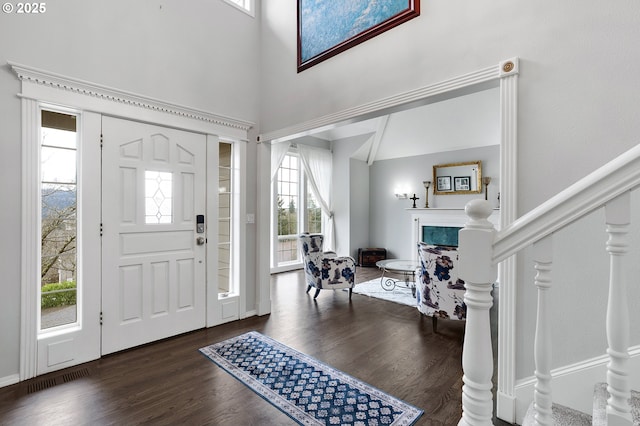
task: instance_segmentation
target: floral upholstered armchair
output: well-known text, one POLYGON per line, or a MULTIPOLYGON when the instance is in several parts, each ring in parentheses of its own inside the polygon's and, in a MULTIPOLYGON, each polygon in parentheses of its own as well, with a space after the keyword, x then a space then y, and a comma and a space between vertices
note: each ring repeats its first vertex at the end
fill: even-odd
POLYGON ((464 302, 465 283, 457 277, 456 268, 458 260, 458 252, 456 247, 428 245, 419 241, 418 248, 420 267, 416 272, 417 306, 421 313, 432 317, 433 331, 437 332, 437 319, 442 318, 460 320, 466 319, 466 306, 464 302))
POLYGON ((313 299, 317 297, 321 289, 338 289, 349 288, 349 299, 351 299, 352 289, 355 285, 355 260, 351 257, 338 257, 334 252, 323 252, 323 235, 319 234, 303 234, 299 236, 299 247, 303 257, 305 277, 307 285, 307 292, 313 287, 317 288, 313 299))

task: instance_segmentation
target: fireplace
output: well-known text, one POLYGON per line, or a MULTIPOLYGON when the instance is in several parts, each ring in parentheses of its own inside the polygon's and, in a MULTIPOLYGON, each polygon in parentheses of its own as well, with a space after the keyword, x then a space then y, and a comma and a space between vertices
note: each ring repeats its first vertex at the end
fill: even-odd
POLYGON ((421 236, 420 241, 424 242, 431 245, 452 246, 458 247, 458 233, 461 227, 451 226, 441 226, 421 225, 421 236))
MULTIPOLYGON (((417 261, 417 251, 416 244, 420 241, 436 245, 443 245, 458 246, 458 231, 463 228, 468 219, 463 209, 416 208, 408 208, 407 210, 411 215, 412 225, 411 251, 417 261)), ((495 209, 488 219, 499 230, 500 214, 499 209, 495 209)))

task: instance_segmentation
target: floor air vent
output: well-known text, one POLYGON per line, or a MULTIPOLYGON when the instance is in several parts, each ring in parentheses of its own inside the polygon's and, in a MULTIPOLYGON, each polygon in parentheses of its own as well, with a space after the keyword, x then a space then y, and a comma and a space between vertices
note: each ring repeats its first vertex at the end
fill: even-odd
POLYGON ((64 383, 66 383, 75 380, 79 378, 85 377, 89 375, 89 372, 87 368, 83 368, 78 370, 72 371, 67 373, 62 376, 64 383))
POLYGON ((29 394, 43 390, 84 377, 89 376, 90 372, 88 368, 81 368, 61 373, 57 373, 57 375, 47 375, 41 378, 36 378, 25 383, 24 389, 24 393, 29 394))
POLYGON ((49 379, 37 380, 34 382, 27 385, 26 393, 29 394, 37 392, 54 386, 57 384, 55 378, 47 378, 49 379))

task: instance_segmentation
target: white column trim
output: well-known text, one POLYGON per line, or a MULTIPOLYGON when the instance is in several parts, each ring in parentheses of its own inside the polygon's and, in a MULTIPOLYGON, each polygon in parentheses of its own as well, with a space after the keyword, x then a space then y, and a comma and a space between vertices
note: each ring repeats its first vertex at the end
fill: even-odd
POLYGON ((271 189, 272 185, 270 164, 271 154, 271 144, 259 144, 257 147, 257 174, 258 178, 257 187, 257 213, 256 236, 256 274, 255 279, 258 284, 256 291, 256 305, 257 315, 265 315, 271 313, 270 281, 271 282, 270 272, 271 260, 270 262, 271 232, 271 189))
MULTIPOLYGON (((511 423, 515 422, 516 408, 515 381, 516 367, 516 326, 517 266, 516 257, 512 256, 506 259, 498 265, 498 279, 500 283, 500 290, 498 312, 498 335, 497 396, 496 413, 497 417, 511 423)), ((500 153, 500 184, 501 204, 500 229, 504 229, 518 218, 517 203, 518 150, 517 137, 518 99, 518 75, 519 67, 517 59, 513 61, 503 61, 500 67, 503 77, 500 82, 501 146, 500 153)))
POLYGON ((38 217, 40 206, 38 177, 40 164, 39 157, 39 147, 38 102, 27 99, 22 99, 22 212, 21 301, 20 361, 20 379, 23 380, 35 377, 37 364, 37 312, 37 285, 40 281, 40 274, 41 266, 39 262, 40 244, 40 233, 38 217))

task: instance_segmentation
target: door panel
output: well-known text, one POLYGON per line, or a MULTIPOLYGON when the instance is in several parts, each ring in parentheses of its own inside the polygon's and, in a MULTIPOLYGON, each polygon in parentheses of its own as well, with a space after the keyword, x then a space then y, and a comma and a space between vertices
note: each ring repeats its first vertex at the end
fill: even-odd
POLYGON ((204 327, 206 318, 205 279, 206 244, 197 245, 196 216, 205 212, 206 152, 206 136, 198 134, 113 118, 103 117, 103 259, 102 304, 103 314, 102 355, 204 327))

